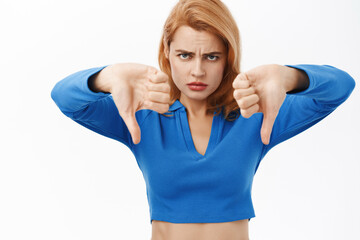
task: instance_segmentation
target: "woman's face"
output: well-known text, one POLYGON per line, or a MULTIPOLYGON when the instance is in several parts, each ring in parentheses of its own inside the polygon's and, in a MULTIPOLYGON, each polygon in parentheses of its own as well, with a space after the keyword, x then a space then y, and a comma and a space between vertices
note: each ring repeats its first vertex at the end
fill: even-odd
POLYGON ((204 100, 216 90, 221 83, 226 62, 226 49, 221 39, 215 35, 211 33, 203 31, 197 31, 188 26, 180 26, 174 34, 173 40, 170 45, 168 58, 170 62, 172 78, 175 84, 181 92, 181 98, 189 98, 193 100, 204 100), (190 85, 193 82, 206 84, 205 87, 190 85))

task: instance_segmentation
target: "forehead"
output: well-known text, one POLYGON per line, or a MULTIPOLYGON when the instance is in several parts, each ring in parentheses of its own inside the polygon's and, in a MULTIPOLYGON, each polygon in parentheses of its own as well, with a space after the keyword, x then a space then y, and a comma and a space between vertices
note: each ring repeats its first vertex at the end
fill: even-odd
POLYGON ((205 51, 224 51, 225 47, 222 40, 216 35, 209 32, 203 31, 198 31, 188 26, 180 26, 174 34, 173 39, 170 45, 174 48, 180 48, 185 49, 190 51, 194 51, 200 48, 205 51))

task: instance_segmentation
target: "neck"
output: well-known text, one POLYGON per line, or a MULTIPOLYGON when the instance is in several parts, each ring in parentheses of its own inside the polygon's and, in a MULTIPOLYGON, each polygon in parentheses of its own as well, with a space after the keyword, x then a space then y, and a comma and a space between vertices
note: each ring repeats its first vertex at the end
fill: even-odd
POLYGON ((210 116, 208 115, 210 114, 206 114, 207 99, 201 100, 191 99, 183 95, 182 94, 179 101, 185 106, 185 107, 187 111, 189 119, 190 118, 202 118, 210 116))

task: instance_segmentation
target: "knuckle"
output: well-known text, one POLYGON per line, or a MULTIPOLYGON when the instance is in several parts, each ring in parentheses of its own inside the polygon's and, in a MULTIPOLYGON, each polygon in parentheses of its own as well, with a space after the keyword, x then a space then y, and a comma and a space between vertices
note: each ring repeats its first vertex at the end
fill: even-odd
POLYGON ((169 78, 168 74, 167 74, 163 72, 161 72, 161 73, 164 78, 164 79, 168 81, 169 79, 169 78))
POLYGON ((149 101, 147 100, 146 99, 143 103, 143 104, 145 107, 149 107, 149 101))
POLYGON ((144 84, 147 90, 151 90, 151 81, 149 78, 148 81, 144 82, 146 83, 144 84))
POLYGON ((148 91, 146 97, 146 98, 151 100, 152 98, 153 100, 154 95, 155 94, 151 91, 148 91))
POLYGON ((164 98, 164 102, 168 103, 169 101, 170 103, 170 95, 166 94, 164 98))
POLYGON ((152 101, 145 101, 148 103, 146 105, 149 107, 153 107, 153 105, 154 105, 152 101))
POLYGON ((250 84, 248 80, 242 80, 243 88, 249 88, 250 84))
POLYGON ((236 90, 234 90, 233 93, 233 97, 236 99, 238 99, 238 94, 236 90))
POLYGON ((159 72, 160 71, 156 68, 152 66, 151 65, 149 71, 151 75, 157 75, 159 72))
POLYGON ((146 78, 149 86, 153 84, 155 82, 157 81, 155 81, 156 77, 152 76, 149 76, 146 78))
POLYGON ((246 104, 245 105, 245 100, 244 99, 240 99, 238 102, 239 107, 241 108, 245 108, 246 104))
POLYGON ((237 88, 237 80, 235 79, 232 84, 232 86, 234 89, 237 88))
POLYGON ((162 108, 162 113, 166 113, 168 110, 170 106, 168 105, 170 104, 164 104, 162 108))
POLYGON ((159 82, 158 78, 160 77, 156 76, 152 76, 151 79, 152 83, 155 84, 159 82))
POLYGON ((245 111, 241 112, 244 118, 250 118, 252 114, 252 113, 246 110, 243 110, 245 111))
POLYGON ((249 118, 251 116, 249 112, 247 110, 243 110, 242 109, 241 114, 244 118, 249 118))
MULTIPOLYGON (((236 92, 236 97, 239 99, 243 98, 247 96, 246 93, 246 91, 238 89, 236 92)), ((244 101, 243 99, 242 101, 244 101)))
POLYGON ((246 81, 244 80, 240 80, 236 82, 235 85, 237 89, 244 89, 248 87, 248 85, 246 81))
POLYGON ((239 97, 246 97, 248 95, 248 91, 243 89, 238 91, 240 92, 238 93, 239 95, 239 97))
POLYGON ((170 94, 171 88, 169 84, 166 84, 165 86, 165 90, 168 94, 169 92, 170 94))
POLYGON ((161 71, 159 71, 158 76, 160 80, 164 81, 168 81, 168 75, 165 73, 161 71))
POLYGON ((168 104, 161 104, 157 103, 156 110, 156 112, 160 113, 164 113, 167 112, 168 108, 168 104))

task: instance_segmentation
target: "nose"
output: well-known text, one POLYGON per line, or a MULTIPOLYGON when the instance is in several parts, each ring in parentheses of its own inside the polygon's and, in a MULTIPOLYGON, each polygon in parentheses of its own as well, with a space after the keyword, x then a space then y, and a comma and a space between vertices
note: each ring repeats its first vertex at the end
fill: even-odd
POLYGON ((194 77, 201 77, 205 75, 205 72, 202 65, 202 60, 200 59, 196 59, 193 66, 192 67, 191 75, 194 77))

